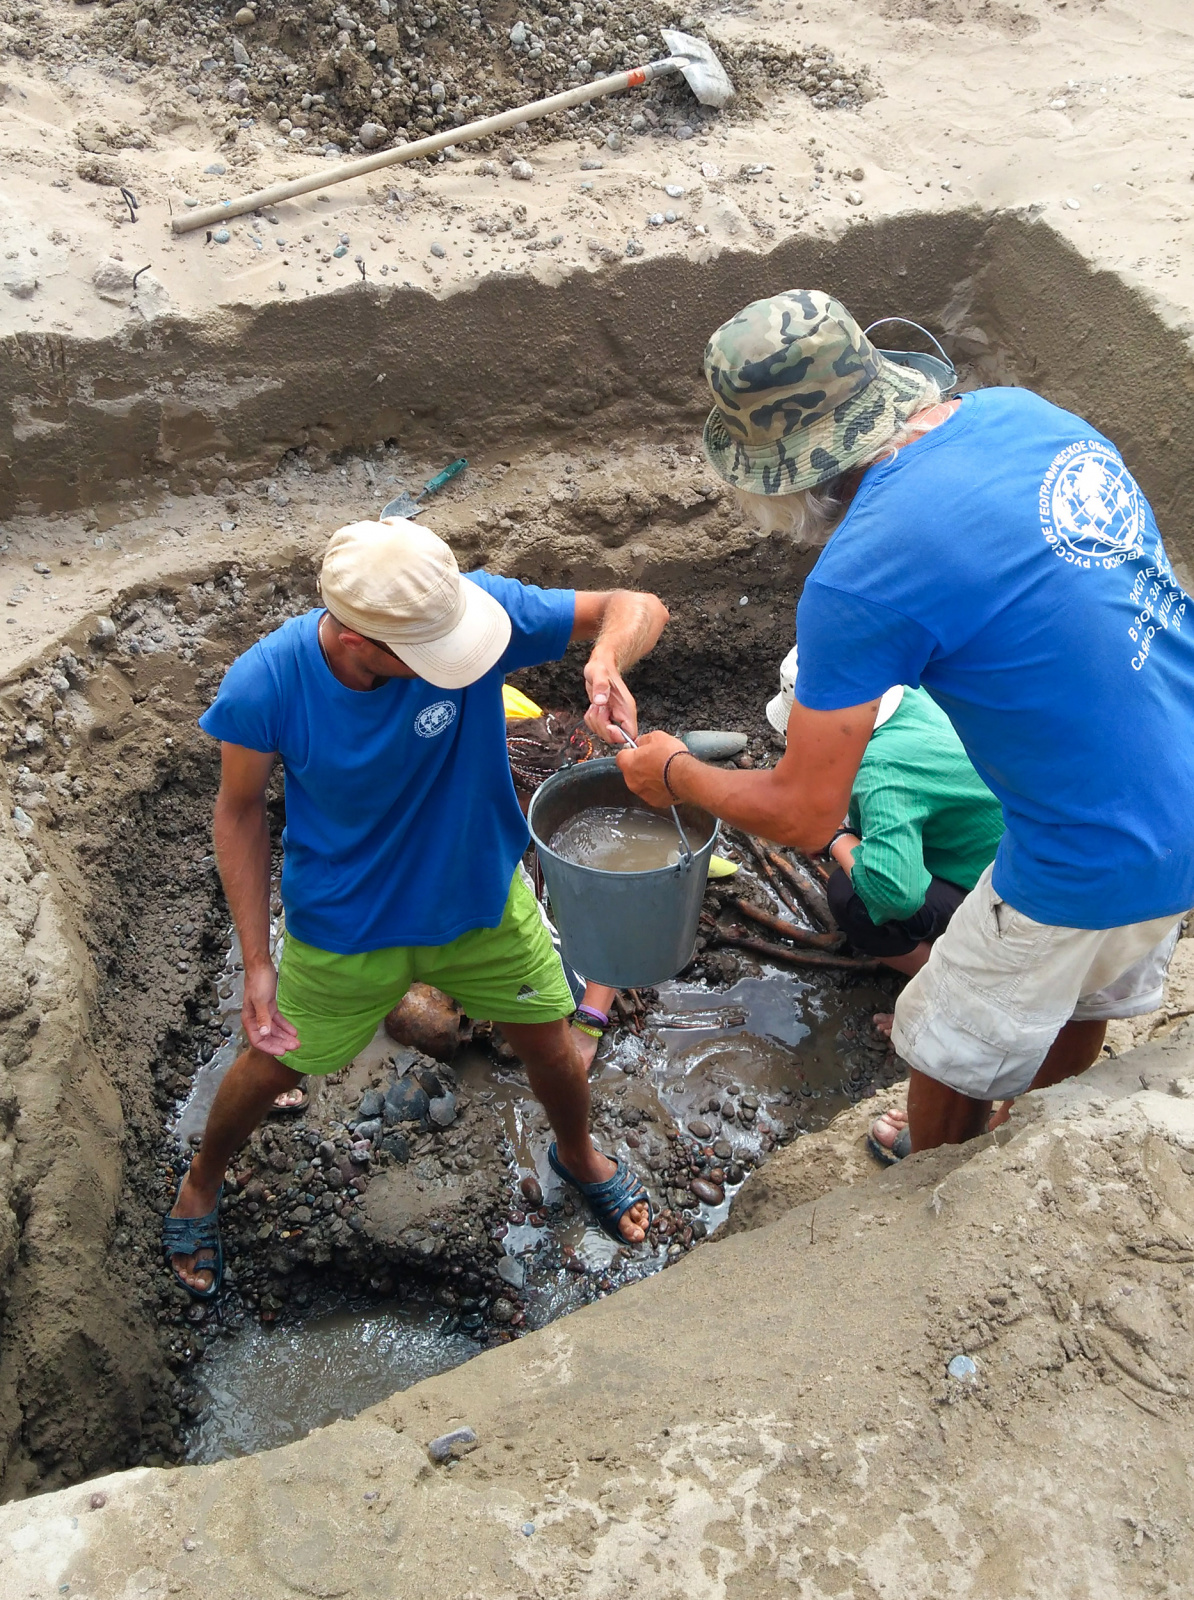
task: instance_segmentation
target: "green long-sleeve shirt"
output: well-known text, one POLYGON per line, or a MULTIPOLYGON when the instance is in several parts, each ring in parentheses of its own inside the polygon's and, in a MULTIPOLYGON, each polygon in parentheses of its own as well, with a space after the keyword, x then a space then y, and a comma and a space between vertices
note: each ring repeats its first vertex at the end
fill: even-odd
POLYGON ((993 859, 1005 826, 1000 806, 972 765, 952 725, 925 690, 905 689, 901 704, 891 718, 873 733, 855 779, 848 820, 862 841, 854 853, 852 883, 875 924, 908 919, 922 906, 932 875, 969 890, 993 859))

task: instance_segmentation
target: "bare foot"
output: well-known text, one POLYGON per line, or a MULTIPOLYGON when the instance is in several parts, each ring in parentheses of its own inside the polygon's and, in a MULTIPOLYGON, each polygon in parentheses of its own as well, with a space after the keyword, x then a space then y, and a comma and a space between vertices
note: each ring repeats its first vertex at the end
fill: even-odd
POLYGON ((870 1136, 876 1144, 891 1152, 897 1139, 907 1126, 908 1122, 907 1112, 901 1108, 891 1108, 883 1113, 873 1121, 870 1127, 870 1136))
POLYGON ((286 1111, 301 1109, 307 1102, 307 1092, 300 1084, 278 1094, 272 1102, 272 1108, 277 1110, 286 1111))
POLYGON ((872 1016, 872 1024, 877 1034, 885 1040, 890 1041, 894 1019, 894 1013, 877 1013, 872 1016))
MULTIPOLYGON (((190 1287, 201 1293, 209 1290, 214 1280, 214 1251, 203 1247, 193 1255, 171 1255, 171 1264, 181 1279, 190 1287)), ((185 1175, 173 1208, 170 1214, 176 1217, 195 1218, 207 1215, 216 1206, 219 1186, 214 1190, 201 1189, 193 1179, 191 1168, 185 1175)))

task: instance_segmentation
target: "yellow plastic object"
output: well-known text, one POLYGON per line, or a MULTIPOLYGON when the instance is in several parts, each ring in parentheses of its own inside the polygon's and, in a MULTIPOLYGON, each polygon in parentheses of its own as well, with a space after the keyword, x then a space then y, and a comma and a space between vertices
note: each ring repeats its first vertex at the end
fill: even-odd
POLYGON ((708 878, 713 879, 728 878, 736 874, 739 869, 738 864, 721 857, 714 855, 710 858, 708 870, 708 878))
POLYGON ((504 683, 502 693, 506 720, 519 720, 537 718, 544 714, 542 709, 515 687, 504 683))

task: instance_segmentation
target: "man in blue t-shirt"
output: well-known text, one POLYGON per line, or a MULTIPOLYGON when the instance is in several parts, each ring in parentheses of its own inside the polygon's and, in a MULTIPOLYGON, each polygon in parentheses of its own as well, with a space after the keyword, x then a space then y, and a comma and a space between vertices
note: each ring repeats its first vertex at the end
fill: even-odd
POLYGON ((546 590, 482 572, 462 577, 448 545, 414 522, 393 518, 345 526, 332 537, 320 571, 321 607, 284 624, 234 661, 200 727, 221 742, 221 780, 213 827, 218 864, 243 955, 246 1049, 224 1077, 162 1239, 178 1281, 200 1299, 215 1296, 221 1275, 218 1196, 227 1163, 280 1094, 312 1074, 333 1073, 353 1058, 416 979, 445 990, 472 1016, 500 1023, 556 1133, 551 1164, 588 1199, 599 1221, 621 1242, 641 1242, 650 1219, 646 1193, 629 1167, 596 1151, 588 1131, 589 1095, 572 1028, 573 999, 546 926, 518 868, 530 838, 512 785, 501 687, 507 672, 561 657, 571 640, 595 640, 585 674, 592 731, 609 739, 611 720, 635 734, 637 711, 622 674, 653 647, 669 617, 663 603, 648 593, 546 590), (282 893, 287 934, 277 972, 269 948, 270 844, 264 795, 276 760, 285 775, 282 893))
POLYGON ((766 527, 825 545, 799 599, 800 674, 784 757, 773 770, 731 774, 704 767, 668 736, 652 733, 618 759, 631 788, 650 802, 694 801, 749 831, 808 850, 821 850, 843 819, 880 696, 893 684, 924 686, 949 717, 978 773, 1002 804, 1007 829, 997 855, 897 1002, 892 1040, 911 1068, 906 1146, 914 1150, 970 1138, 985 1127, 991 1103, 1081 1072, 1099 1055, 1107 1020, 1155 1007, 1180 918, 1194 902, 1194 615, 1172 571, 1150 505, 1113 444, 1088 423, 1023 389, 994 388, 946 400, 928 373, 880 354, 839 302, 818 291, 794 291, 751 304, 712 335, 704 362, 716 405, 705 427, 706 456, 766 527))

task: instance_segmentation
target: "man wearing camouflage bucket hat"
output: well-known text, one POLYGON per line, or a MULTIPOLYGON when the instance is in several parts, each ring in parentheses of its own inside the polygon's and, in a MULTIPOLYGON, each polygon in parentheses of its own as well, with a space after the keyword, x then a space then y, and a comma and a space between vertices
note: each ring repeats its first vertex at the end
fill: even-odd
POLYGON ((1084 1071, 1100 1054, 1107 1020, 1156 1009, 1182 916, 1194 902, 1194 609, 1174 576, 1151 508, 1114 445, 1087 422, 1023 389, 992 388, 945 400, 933 379, 878 352, 840 302, 818 291, 792 291, 753 303, 715 331, 705 352, 705 371, 715 403, 704 430, 705 454, 764 530, 823 547, 799 597, 800 673, 783 757, 772 770, 727 771, 702 764, 670 736, 654 732, 617 758, 631 789, 651 804, 692 801, 751 833, 819 852, 840 826, 882 694, 896 683, 926 688, 949 717, 980 776, 1002 804, 1006 830, 997 854, 897 1001, 891 1038, 910 1069, 908 1115, 879 1119, 872 1136, 895 1155, 968 1139, 985 1129, 992 1104, 1084 1071))

